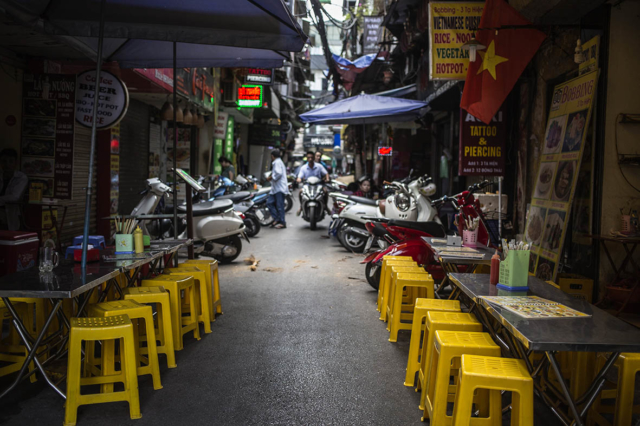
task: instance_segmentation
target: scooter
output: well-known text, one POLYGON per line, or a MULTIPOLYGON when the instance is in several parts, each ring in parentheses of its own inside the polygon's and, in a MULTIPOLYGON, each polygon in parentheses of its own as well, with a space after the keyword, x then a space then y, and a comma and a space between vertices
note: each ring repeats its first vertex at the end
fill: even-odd
POLYGON ((315 231, 318 222, 323 220, 325 216, 324 185, 321 179, 313 176, 306 179, 301 191, 302 216, 304 220, 310 223, 310 229, 315 231))

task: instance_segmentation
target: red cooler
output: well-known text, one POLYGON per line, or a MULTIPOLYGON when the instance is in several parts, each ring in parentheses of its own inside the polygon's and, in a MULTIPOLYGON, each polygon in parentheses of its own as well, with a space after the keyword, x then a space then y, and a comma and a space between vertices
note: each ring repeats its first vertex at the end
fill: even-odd
POLYGON ((37 266, 39 245, 39 241, 37 233, 20 231, 0 231, 0 277, 7 274, 25 270, 29 268, 37 266))

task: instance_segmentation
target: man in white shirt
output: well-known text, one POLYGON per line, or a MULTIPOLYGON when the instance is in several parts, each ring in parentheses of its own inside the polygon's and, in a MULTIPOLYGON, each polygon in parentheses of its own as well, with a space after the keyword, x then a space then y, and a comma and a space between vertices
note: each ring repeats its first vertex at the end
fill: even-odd
POLYGON ((17 170, 18 156, 16 150, 8 148, 0 151, 0 167, 3 171, 0 175, 0 229, 19 230, 20 226, 20 209, 18 203, 21 199, 28 184, 28 177, 23 173, 17 170))
POLYGON ((285 197, 288 192, 288 185, 286 167, 281 159, 281 155, 278 149, 271 150, 272 168, 271 174, 268 178, 271 183, 271 188, 267 202, 267 206, 274 220, 272 226, 278 229, 286 228, 285 211, 285 197))

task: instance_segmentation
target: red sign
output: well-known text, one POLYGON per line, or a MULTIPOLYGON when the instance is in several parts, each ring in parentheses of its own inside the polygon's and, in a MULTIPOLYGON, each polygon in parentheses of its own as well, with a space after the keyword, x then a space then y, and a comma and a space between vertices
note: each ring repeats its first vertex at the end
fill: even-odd
POLYGON ((506 144, 507 134, 505 110, 503 105, 488 125, 472 115, 465 110, 461 109, 460 120, 459 165, 459 175, 474 176, 505 176, 506 144))
POLYGON ((392 156, 393 154, 393 148, 391 147, 378 147, 378 155, 381 156, 392 156))
POLYGON ((244 86, 238 87, 238 106, 243 107, 262 107, 262 87, 258 85, 246 85, 244 86))
POLYGON ((245 83, 252 84, 264 84, 269 85, 273 83, 273 69, 249 68, 241 68, 239 74, 244 75, 244 79, 245 83))

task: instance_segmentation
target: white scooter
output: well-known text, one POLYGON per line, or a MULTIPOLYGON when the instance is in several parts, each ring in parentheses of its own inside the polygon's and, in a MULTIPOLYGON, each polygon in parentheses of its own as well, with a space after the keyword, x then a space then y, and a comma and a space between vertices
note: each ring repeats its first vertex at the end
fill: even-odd
MULTIPOLYGON (((236 259, 240 254, 242 249, 241 236, 249 242, 248 238, 245 233, 245 226, 242 219, 233 211, 233 202, 229 200, 215 200, 193 204, 193 218, 194 252, 217 258, 222 263, 228 263, 236 259)), ((159 202, 166 193, 172 192, 170 187, 156 178, 147 179, 148 189, 144 194, 143 198, 133 210, 131 215, 144 215, 153 214, 159 202)), ((187 238, 186 226, 187 222, 184 217, 179 223, 180 238, 187 238)), ((182 205, 177 208, 180 213, 187 213, 186 205, 182 205)), ((142 227, 144 233, 149 233, 144 223, 142 227)), ((187 188, 190 193, 191 189, 187 184, 187 188)))

